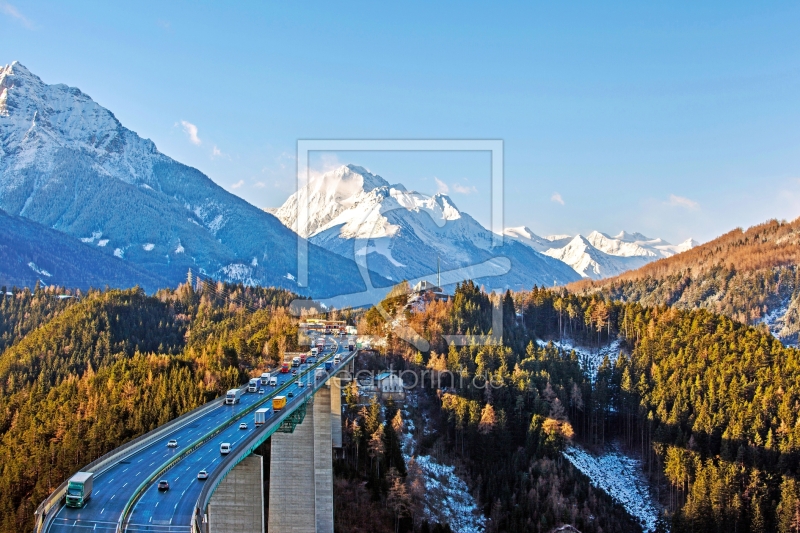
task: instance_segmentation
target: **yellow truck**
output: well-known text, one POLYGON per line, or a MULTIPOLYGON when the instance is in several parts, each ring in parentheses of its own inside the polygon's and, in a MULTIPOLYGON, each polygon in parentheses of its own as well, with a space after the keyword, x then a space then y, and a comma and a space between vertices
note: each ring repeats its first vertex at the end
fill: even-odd
POLYGON ((278 411, 282 409, 286 406, 286 397, 284 396, 275 396, 277 397, 273 398, 272 403, 273 411, 277 412, 278 411))

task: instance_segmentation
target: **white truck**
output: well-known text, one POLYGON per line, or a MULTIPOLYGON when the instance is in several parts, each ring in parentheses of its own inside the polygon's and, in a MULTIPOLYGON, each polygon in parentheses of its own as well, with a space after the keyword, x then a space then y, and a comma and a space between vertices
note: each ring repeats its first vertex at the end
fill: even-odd
POLYGON ((348 339, 348 348, 351 353, 354 349, 356 344, 356 340, 355 336, 349 336, 348 339))
POLYGON ((233 405, 240 402, 241 397, 243 393, 244 389, 231 389, 226 392, 225 405, 233 405))
POLYGON ((271 373, 267 372, 261 374, 260 379, 261 385, 268 385, 271 377, 271 373))
POLYGON ((319 349, 316 347, 312 347, 311 350, 311 356, 314 357, 318 356, 319 352, 319 349))
POLYGON ((93 473, 89 472, 76 472, 69 480, 65 498, 67 507, 71 507, 80 508, 84 506, 91 496, 93 485, 93 473))
POLYGON ((269 385, 275 387, 278 385, 277 378, 276 376, 272 376, 271 378, 270 376, 269 385))
POLYGON ((269 408, 260 408, 255 411, 254 418, 255 426, 259 426, 266 423, 266 419, 269 412, 269 408))
POLYGON ((249 380, 248 388, 248 392, 253 393, 258 392, 259 387, 260 383, 260 379, 258 378, 253 378, 249 380))

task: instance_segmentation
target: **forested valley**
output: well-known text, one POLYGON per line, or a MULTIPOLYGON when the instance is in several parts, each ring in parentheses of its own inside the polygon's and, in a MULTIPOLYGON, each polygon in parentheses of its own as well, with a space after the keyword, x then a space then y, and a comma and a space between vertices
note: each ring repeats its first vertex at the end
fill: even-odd
MULTIPOLYGON (((336 462, 336 530, 357 533, 375 525, 405 531, 446 531, 449 525, 428 523, 422 513, 426 496, 417 466, 400 452, 405 427, 427 424, 430 431, 413 433, 418 453, 438 453, 463 470, 491 532, 546 531, 568 523, 582 532, 639 531, 642 527, 606 494, 596 488, 561 455, 566 446, 577 445, 597 451, 614 441, 639 458, 655 489, 659 489, 666 514, 658 529, 678 531, 796 532, 800 523, 797 476, 800 465, 800 360, 797 349, 785 347, 765 330, 704 309, 690 310, 628 303, 551 288, 489 296, 471 281, 459 285, 451 301, 410 301, 407 287, 399 287, 381 305, 394 319, 388 324, 377 309, 355 314, 360 332, 384 339, 362 363, 373 370, 410 370, 428 376, 417 394, 426 410, 426 421, 398 405, 364 405, 352 388, 346 391, 344 458, 336 462), (617 341, 620 355, 605 359, 592 376, 577 353, 564 351, 551 342, 565 339, 593 349, 617 341), (448 345, 443 336, 491 334, 493 305, 503 309, 502 344, 448 345), (398 320, 430 341, 430 349, 421 353, 392 331, 398 320), (366 508, 376 521, 355 520, 366 508)), ((139 289, 72 292, 54 287, 4 291, 0 306, 0 462, 4 471, 0 483, 1 531, 28 530, 37 504, 71 473, 115 447, 215 397, 246 378, 249 369, 274 365, 285 351, 297 349, 297 321, 286 310, 294 296, 286 291, 206 283, 162 290, 150 297, 139 289)))

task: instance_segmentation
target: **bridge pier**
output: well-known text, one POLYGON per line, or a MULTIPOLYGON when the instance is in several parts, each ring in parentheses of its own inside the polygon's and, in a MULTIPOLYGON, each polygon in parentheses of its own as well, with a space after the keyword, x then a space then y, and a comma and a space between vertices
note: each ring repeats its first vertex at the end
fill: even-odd
POLYGON ((269 487, 268 532, 277 533, 333 533, 333 495, 331 399, 331 388, 323 386, 315 394, 312 405, 308 406, 304 420, 294 428, 293 433, 274 433, 271 438, 270 481, 269 487))
POLYGON ((234 531, 238 533, 264 533, 263 465, 263 458, 258 455, 250 455, 230 471, 211 497, 208 507, 208 533, 226 533, 234 531))
POLYGON ((331 434, 332 448, 342 448, 342 424, 341 420, 342 414, 341 400, 342 394, 342 379, 338 377, 331 377, 328 383, 330 390, 330 412, 331 434))

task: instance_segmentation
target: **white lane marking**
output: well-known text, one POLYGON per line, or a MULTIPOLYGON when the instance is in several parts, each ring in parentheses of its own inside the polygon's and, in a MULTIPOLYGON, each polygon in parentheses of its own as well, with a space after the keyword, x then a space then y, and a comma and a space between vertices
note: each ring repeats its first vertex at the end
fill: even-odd
POLYGON ((104 509, 103 507, 100 514, 103 514, 104 510, 104 509))
POLYGON ((115 499, 113 498, 117 495, 116 494, 112 495, 112 496, 109 501, 115 499))
POLYGON ((128 483, 126 482, 123 486, 123 488, 127 486, 128 483))

